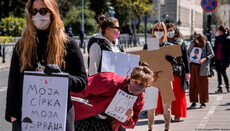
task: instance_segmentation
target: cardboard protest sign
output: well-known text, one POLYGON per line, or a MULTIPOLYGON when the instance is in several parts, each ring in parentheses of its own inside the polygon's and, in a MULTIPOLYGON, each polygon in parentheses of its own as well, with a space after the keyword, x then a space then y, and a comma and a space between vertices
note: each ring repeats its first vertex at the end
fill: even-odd
POLYGON ((162 101, 164 103, 168 103, 172 101, 176 100, 174 94, 172 87, 172 82, 167 80, 163 80, 165 81, 159 81, 158 84, 158 88, 161 95, 162 101))
POLYGON ((201 58, 202 53, 202 49, 198 47, 193 47, 192 52, 191 50, 190 58, 191 62, 195 63, 199 63, 199 62, 201 58))
POLYGON ((122 53, 118 53, 109 51, 103 51, 102 54, 102 64, 101 71, 104 72, 115 72, 117 74, 125 77, 130 74, 133 68, 139 65, 139 58, 141 58, 137 55, 134 55, 122 53))
POLYGON ((147 110, 154 109, 157 107, 158 93, 158 88, 152 86, 150 87, 145 89, 144 99, 144 103, 143 110, 147 110))
POLYGON ((43 73, 39 72, 26 71, 25 73, 24 71, 23 91, 22 112, 22 122, 21 127, 22 131, 49 131, 53 130, 58 131, 65 131, 66 129, 66 118, 67 106, 68 84, 68 74, 64 73, 60 73, 48 76, 43 73))
POLYGON ((137 96, 131 95, 130 95, 119 89, 111 102, 105 112, 107 114, 112 117, 113 117, 121 122, 125 122, 127 118, 128 117, 124 114, 126 113, 128 109, 132 108, 137 98, 137 96))
POLYGON ((147 38, 147 43, 148 51, 155 50, 159 50, 160 46, 159 48, 159 40, 156 38, 147 38))
POLYGON ((154 86, 158 88, 161 94, 163 103, 167 103, 172 101, 175 100, 175 96, 174 96, 170 82, 174 80, 173 76, 173 72, 172 68, 171 63, 166 60, 165 57, 167 55, 174 57, 178 57, 182 55, 181 50, 181 46, 179 45, 174 45, 172 46, 160 47, 160 49, 158 50, 149 51, 145 50, 141 51, 129 52, 128 53, 136 55, 140 55, 140 61, 148 63, 150 68, 153 72, 160 72, 159 75, 160 77, 154 82, 154 86), (165 92, 168 91, 170 92, 165 92))

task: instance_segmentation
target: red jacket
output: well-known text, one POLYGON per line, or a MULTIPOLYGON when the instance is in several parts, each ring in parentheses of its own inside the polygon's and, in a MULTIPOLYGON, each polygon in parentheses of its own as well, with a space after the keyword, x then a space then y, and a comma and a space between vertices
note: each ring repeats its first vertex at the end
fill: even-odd
MULTIPOLYGON (((112 100, 119 88, 120 89, 124 91, 127 89, 127 84, 130 82, 124 77, 116 74, 112 72, 103 72, 88 77, 88 85, 86 89, 83 92, 79 93, 75 93, 71 92, 71 96, 74 96, 82 98, 87 99, 89 103, 93 105, 93 107, 77 102, 73 102, 73 103, 75 110, 75 119, 76 121, 90 117, 105 111, 108 106, 112 100)), ((139 114, 143 107, 144 101, 144 97, 143 93, 139 95, 133 107, 133 117, 124 123, 122 123, 117 120, 113 120, 113 124, 115 121, 115 127, 112 127, 116 130, 118 129, 121 124, 124 128, 134 128, 139 118, 139 114)))

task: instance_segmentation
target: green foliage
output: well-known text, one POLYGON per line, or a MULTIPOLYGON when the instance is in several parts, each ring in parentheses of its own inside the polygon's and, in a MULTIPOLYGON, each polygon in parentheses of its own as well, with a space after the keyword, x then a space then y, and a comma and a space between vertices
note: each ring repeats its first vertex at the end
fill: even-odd
POLYGON ((106 3, 110 1, 111 0, 88 0, 90 1, 89 8, 91 9, 96 13, 95 18, 96 20, 98 16, 102 13, 103 13, 103 14, 107 11, 108 7, 106 3))
MULTIPOLYGON (((76 8, 74 5, 66 15, 65 20, 64 18, 64 23, 66 27, 71 26, 73 30, 74 35, 78 35, 78 31, 80 26, 82 22, 82 11, 81 6, 77 6, 76 8)), ((84 12, 84 22, 85 32, 87 35, 91 35, 97 32, 97 23, 95 19, 94 20, 95 14, 95 13, 87 8, 88 7, 85 7, 84 12)))
MULTIPOLYGON (((149 0, 113 0, 113 3, 116 3, 115 7, 115 11, 116 11, 118 15, 115 16, 118 16, 119 22, 121 25, 122 26, 126 26, 129 21, 129 13, 131 9, 132 19, 136 17, 137 18, 141 21, 141 17, 142 17, 147 14, 153 14, 152 10, 153 6, 152 2, 149 0)), ((139 20, 138 26, 140 23, 140 21, 139 20)))
POLYGON ((7 43, 5 44, 9 43, 13 43, 12 42, 14 43, 17 42, 18 39, 14 38, 16 37, 6 36, 0 36, 0 43, 7 43))
MULTIPOLYGON (((147 33, 150 33, 151 35, 151 29, 153 28, 154 24, 150 23, 147 23, 147 33)), ((144 23, 141 23, 140 26, 140 33, 145 33, 145 27, 144 23)))
POLYGON ((3 35, 6 36, 21 36, 21 34, 25 26, 25 19, 23 18, 8 17, 6 18, 2 18, 0 22, 0 29, 2 29, 3 35))

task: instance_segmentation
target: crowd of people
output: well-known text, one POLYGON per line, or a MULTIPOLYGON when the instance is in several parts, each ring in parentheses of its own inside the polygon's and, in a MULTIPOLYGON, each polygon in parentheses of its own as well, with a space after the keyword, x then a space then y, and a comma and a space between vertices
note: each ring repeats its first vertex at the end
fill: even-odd
MULTIPOLYGON (((88 59, 88 76, 86 72, 83 56, 76 42, 67 35, 72 35, 72 29, 68 28, 69 34, 65 33, 64 25, 60 17, 56 0, 28 0, 25 10, 26 22, 26 26, 21 38, 16 45, 12 57, 9 76, 7 95, 5 119, 12 123, 12 131, 21 131, 22 100, 23 80, 24 71, 40 71, 49 75, 53 73, 65 72, 69 74, 69 78, 66 126, 66 131, 124 131, 128 128, 134 128, 139 118, 139 114, 143 108, 144 102, 144 95, 145 89, 149 87, 160 76, 158 72, 151 71, 147 61, 140 62, 139 66, 133 68, 130 76, 124 77, 112 72, 101 72, 102 62, 102 51, 120 52, 124 51, 118 40, 120 33, 119 21, 115 18, 102 15, 98 17, 99 22, 98 31, 89 41, 87 49, 89 54, 88 59), (112 100, 118 90, 122 90, 126 93, 137 97, 133 107, 128 109, 125 113, 127 117, 126 122, 121 122, 105 113, 106 109, 112 100), (71 102, 70 95, 86 99, 95 106, 91 108, 79 102, 71 102)), ((230 62, 230 42, 229 29, 221 25, 218 28, 218 35, 215 39, 215 44, 213 48, 210 43, 204 35, 200 33, 195 35, 188 48, 187 47, 177 27, 170 23, 165 25, 163 22, 157 22, 152 29, 151 37, 158 39, 160 47, 167 47, 180 44, 182 56, 176 57, 166 55, 165 58, 170 64, 173 70, 173 74, 174 81, 169 81, 169 88, 173 89, 175 100, 165 103, 162 99, 162 93, 160 90, 158 96, 157 109, 148 109, 148 130, 152 131, 153 129, 155 114, 163 114, 165 122, 165 131, 170 130, 170 122, 180 122, 180 117, 187 117, 187 107, 185 90, 189 90, 189 99, 191 103, 190 108, 192 109, 196 108, 197 103, 200 103, 200 108, 205 108, 209 100, 209 83, 208 78, 210 71, 210 61, 214 62, 218 78, 217 93, 223 93, 222 75, 223 76, 227 92, 229 92, 229 82, 226 70, 229 66, 230 62)), ((148 49, 147 43, 142 50, 148 49)), ((84 33, 81 29, 82 37, 84 37, 84 33)), ((82 39, 80 46, 84 46, 82 39)))

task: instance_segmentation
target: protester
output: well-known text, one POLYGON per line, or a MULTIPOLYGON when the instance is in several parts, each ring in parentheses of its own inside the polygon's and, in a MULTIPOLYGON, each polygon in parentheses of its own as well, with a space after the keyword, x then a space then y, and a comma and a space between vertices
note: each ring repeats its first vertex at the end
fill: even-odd
POLYGON ((124 128, 134 128, 139 118, 139 114, 143 107, 144 101, 144 97, 143 93, 145 89, 149 86, 153 79, 153 73, 148 67, 144 66, 133 67, 130 78, 117 75, 116 73, 110 72, 104 72, 93 75, 88 77, 89 82, 87 88, 83 92, 79 93, 72 93, 71 96, 79 97, 87 100, 89 104, 93 104, 93 107, 77 102, 73 102, 76 111, 75 118, 76 121, 75 126, 75 131, 89 131, 89 129, 95 131, 117 131, 120 125, 124 128), (105 115, 105 111, 108 106, 112 100, 119 88, 128 94, 133 95, 138 97, 135 102, 133 108, 128 109, 128 111, 124 114, 129 117, 127 118, 126 122, 122 123, 106 114, 105 115))
POLYGON ((88 59, 89 71, 89 75, 91 75, 101 72, 101 64, 102 52, 103 50, 115 52, 123 52, 123 48, 121 46, 118 42, 118 38, 120 34, 120 30, 118 21, 116 18, 112 17, 105 17, 105 15, 100 15, 98 18, 98 19, 100 23, 98 27, 100 33, 99 33, 95 35, 89 40, 88 47, 89 56, 88 59))
MULTIPOLYGON (((152 37, 157 38, 159 41, 160 48, 161 47, 174 45, 171 43, 167 42, 167 30, 165 24, 163 22, 159 22, 155 24, 152 30, 152 37)), ((163 103, 163 109, 157 109, 157 113, 159 114, 163 114, 164 115, 165 123, 165 131, 168 131, 170 126, 171 116, 171 102, 167 103, 163 103), (161 111, 158 111, 159 110, 161 111)), ((148 125, 149 131, 152 131, 154 122, 155 109, 150 109, 152 110, 148 110, 148 125)), ((176 60, 172 58, 174 57, 169 56, 166 56, 166 59, 172 63, 176 60)), ((159 94, 158 101, 158 105, 162 105, 162 103, 160 93, 159 94)), ((147 44, 145 44, 144 47, 144 49, 147 49, 147 44)), ((159 106, 156 107, 159 108, 159 106)))
POLYGON ((173 121, 175 122, 179 122, 180 121, 180 117, 186 117, 187 115, 187 105, 185 91, 187 89, 189 89, 188 80, 190 79, 190 75, 189 70, 188 61, 187 57, 188 55, 186 46, 182 38, 181 38, 179 30, 172 24, 167 24, 167 31, 168 41, 174 44, 179 45, 177 44, 181 45, 181 51, 182 55, 181 57, 177 57, 177 63, 173 68, 174 78, 173 85, 173 89, 176 100, 172 102, 172 115, 176 116, 175 117, 173 121))
POLYGON ((73 37, 72 27, 70 25, 67 30, 67 34, 69 37, 73 37))
POLYGON ((223 89, 222 80, 222 76, 223 76, 225 84, 225 88, 227 89, 227 92, 229 92, 229 82, 228 77, 226 71, 227 67, 229 67, 230 61, 230 53, 229 55, 230 49, 229 40, 225 39, 227 38, 227 34, 224 33, 227 33, 223 25, 220 25, 218 28, 218 30, 219 36, 216 37, 215 46, 214 44, 215 61, 215 67, 217 72, 218 80, 218 84, 216 93, 221 93, 223 92, 222 87, 223 89))
MULTIPOLYGON (((17 43, 13 52, 10 69, 9 76, 7 92, 6 106, 6 110, 5 119, 8 121, 13 123, 12 125, 13 131, 18 131, 22 129, 20 127, 21 123, 22 107, 23 75, 24 71, 34 71, 36 70, 43 71, 49 75, 50 73, 55 72, 61 72, 61 71, 69 73, 69 91, 75 92, 79 92, 85 89, 88 82, 82 55, 80 50, 76 42, 65 34, 64 24, 61 20, 56 0, 29 0, 26 4, 25 12, 26 20, 26 26, 21 38, 17 43)), ((68 95, 67 116, 66 131, 74 131, 74 109, 71 102, 70 95, 68 95)), ((59 119, 65 119, 64 117, 59 119)))
POLYGON ((189 94, 190 102, 192 102, 191 106, 190 107, 191 109, 196 108, 196 104, 198 101, 198 97, 199 95, 199 100, 201 104, 200 107, 201 108, 205 108, 206 106, 205 102, 206 103, 209 101, 208 78, 210 67, 210 60, 214 57, 214 53, 211 46, 210 42, 208 42, 203 34, 198 33, 194 38, 193 43, 192 41, 189 47, 189 54, 190 56, 194 49, 199 49, 203 52, 199 52, 201 53, 201 57, 199 59, 198 63, 192 62, 190 58, 189 60, 190 64, 190 71, 191 75, 190 84, 189 94))
POLYGON ((82 26, 80 26, 79 31, 80 44, 80 48, 84 48, 85 47, 84 42, 85 33, 82 26))

